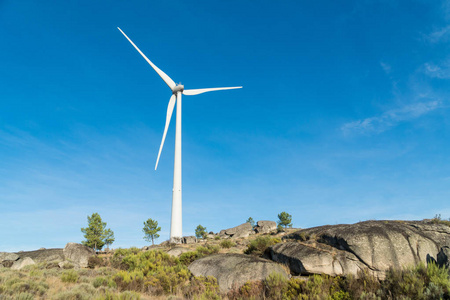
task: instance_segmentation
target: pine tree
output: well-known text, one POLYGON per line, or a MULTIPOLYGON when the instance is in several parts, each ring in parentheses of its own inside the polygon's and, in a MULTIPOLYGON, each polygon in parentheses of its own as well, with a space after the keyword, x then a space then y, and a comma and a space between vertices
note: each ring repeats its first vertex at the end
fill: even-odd
POLYGON ((206 227, 201 226, 203 225, 198 225, 196 229, 195 230, 195 234, 197 238, 200 238, 205 239, 207 235, 206 228, 206 227))
POLYGON ((291 225, 292 220, 292 216, 289 214, 285 212, 281 212, 283 213, 278 214, 279 222, 278 220, 278 225, 284 226, 286 228, 287 226, 291 226, 292 224, 291 225))
POLYGON ((84 233, 85 241, 82 241, 82 244, 94 249, 95 250, 101 250, 105 244, 111 245, 114 241, 114 232, 110 229, 106 229, 107 222, 102 222, 101 216, 97 213, 93 213, 92 216, 87 216, 88 222, 88 228, 81 228, 82 233, 84 233))
POLYGON ((144 234, 145 234, 144 239, 150 242, 151 240, 152 244, 153 246, 154 244, 154 239, 160 238, 158 232, 161 231, 161 227, 158 227, 158 222, 149 218, 145 223, 144 221, 144 226, 143 230, 144 234))

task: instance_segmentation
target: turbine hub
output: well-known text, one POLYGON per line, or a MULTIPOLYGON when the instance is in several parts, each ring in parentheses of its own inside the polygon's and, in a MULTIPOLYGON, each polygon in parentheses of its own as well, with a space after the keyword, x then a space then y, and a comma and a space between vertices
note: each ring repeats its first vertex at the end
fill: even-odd
POLYGON ((183 92, 184 88, 184 85, 180 84, 179 84, 177 85, 176 85, 172 91, 173 91, 173 94, 177 94, 179 92, 183 92))

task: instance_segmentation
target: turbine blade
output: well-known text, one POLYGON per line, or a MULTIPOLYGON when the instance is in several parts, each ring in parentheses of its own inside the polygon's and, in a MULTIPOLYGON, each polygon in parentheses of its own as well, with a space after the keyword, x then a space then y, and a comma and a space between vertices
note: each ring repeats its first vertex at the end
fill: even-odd
POLYGON ((243 87, 241 86, 237 87, 229 87, 213 88, 195 89, 184 90, 183 93, 185 95, 196 95, 201 94, 207 92, 221 90, 238 89, 243 87))
POLYGON ((174 81, 166 74, 150 61, 144 54, 118 26, 119 31, 127 38, 127 39, 134 47, 143 57, 152 67, 172 90, 176 85, 174 81))
POLYGON ((176 100, 176 96, 174 95, 172 95, 169 101, 168 107, 167 109, 167 113, 165 127, 158 155, 155 167, 155 171, 157 168, 158 164, 162 150, 166 136, 168 128, 171 118, 176 100))

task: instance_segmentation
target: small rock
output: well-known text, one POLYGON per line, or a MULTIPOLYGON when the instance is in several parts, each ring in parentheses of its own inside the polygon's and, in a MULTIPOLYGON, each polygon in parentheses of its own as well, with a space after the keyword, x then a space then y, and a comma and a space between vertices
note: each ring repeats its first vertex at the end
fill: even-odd
POLYGON ((190 251, 189 249, 181 247, 176 247, 171 249, 166 253, 172 256, 178 257, 182 254, 190 251))
POLYGON ((12 266, 11 267, 12 270, 20 270, 25 267, 29 265, 33 265, 36 264, 31 258, 27 257, 23 258, 22 258, 14 262, 12 266))
POLYGON ((184 236, 182 242, 183 240, 183 244, 193 244, 197 243, 197 238, 194 236, 184 236))

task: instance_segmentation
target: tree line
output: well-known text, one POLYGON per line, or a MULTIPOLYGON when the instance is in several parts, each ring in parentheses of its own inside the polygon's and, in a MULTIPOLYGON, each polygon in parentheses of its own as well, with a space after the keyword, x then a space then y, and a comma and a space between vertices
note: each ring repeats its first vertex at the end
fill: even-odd
MULTIPOLYGON (((108 248, 115 241, 114 232, 110 229, 106 227, 107 223, 103 221, 98 213, 93 213, 92 215, 87 217, 88 225, 86 228, 81 228, 81 232, 83 233, 86 240, 82 241, 82 244, 91 248, 97 251, 101 250, 105 246, 108 248)), ((154 245, 154 241, 161 236, 157 233, 161 231, 157 221, 150 218, 147 221, 143 222, 144 226, 142 230, 144 234, 144 239, 154 245)), ((292 227, 292 216, 285 212, 281 212, 278 216, 278 231, 282 231, 288 227, 292 227)), ((206 239, 207 233, 207 229, 201 225, 198 225, 195 230, 195 236, 200 239, 206 239)), ((251 216, 245 221, 251 224, 253 229, 255 226, 255 222, 251 216)))

